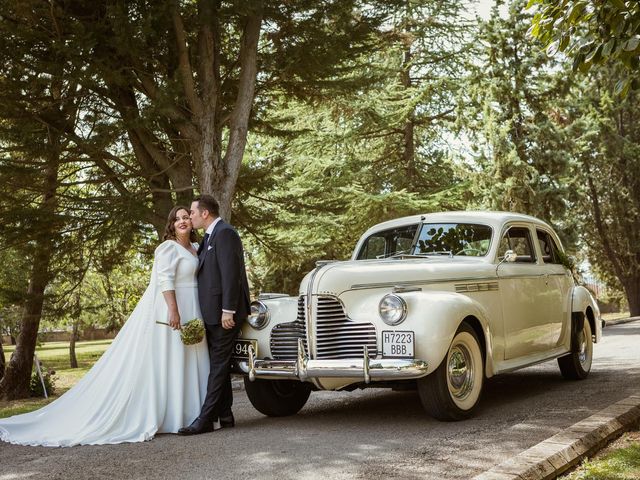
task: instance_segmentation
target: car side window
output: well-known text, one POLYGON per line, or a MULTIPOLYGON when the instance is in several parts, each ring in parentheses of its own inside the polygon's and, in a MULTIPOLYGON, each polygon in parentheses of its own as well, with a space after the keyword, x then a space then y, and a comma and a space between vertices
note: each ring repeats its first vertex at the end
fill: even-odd
POLYGON ((501 240, 498 252, 499 257, 503 258, 507 250, 512 250, 517 254, 516 261, 518 263, 535 263, 536 258, 529 230, 524 227, 511 227, 504 235, 501 240))
POLYGON ((401 227, 377 233, 367 238, 357 256, 358 260, 382 258, 388 257, 396 253, 409 253, 411 248, 417 231, 418 225, 412 225, 407 227, 401 227))
POLYGON ((541 230, 536 231, 538 241, 542 255, 542 259, 544 263, 551 264, 558 264, 562 263, 560 259, 559 249, 550 234, 546 232, 541 230))

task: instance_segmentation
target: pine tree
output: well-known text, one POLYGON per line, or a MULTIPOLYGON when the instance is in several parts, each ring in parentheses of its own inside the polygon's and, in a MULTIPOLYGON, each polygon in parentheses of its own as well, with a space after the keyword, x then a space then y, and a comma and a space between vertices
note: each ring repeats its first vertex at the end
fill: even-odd
POLYGON ((456 93, 463 77, 471 26, 460 14, 465 6, 462 2, 405 2, 378 35, 378 50, 361 54, 351 63, 352 70, 334 78, 336 84, 351 82, 360 85, 356 93, 347 89, 331 96, 318 96, 313 105, 301 98, 277 97, 264 123, 250 136, 245 169, 241 173, 237 215, 240 226, 253 235, 248 247, 254 291, 282 291, 295 294, 302 276, 320 259, 348 259, 360 235, 374 223, 419 212, 462 208, 463 188, 449 159, 450 153, 446 145, 447 123, 454 119, 456 93))
POLYGON ((151 199, 151 211, 145 212, 146 220, 160 229, 173 202, 189 203, 195 189, 218 196, 223 217, 229 219, 251 119, 258 122, 273 96, 284 92, 296 98, 312 99, 317 93, 356 88, 359 80, 337 82, 338 75, 353 71, 350 61, 376 45, 371 40, 396 3, 386 1, 362 2, 355 0, 265 2, 258 0, 242 2, 207 2, 181 3, 167 0, 151 3, 139 0, 123 3, 110 0, 42 3, 35 0, 9 2, 1 20, 12 33, 12 41, 33 45, 36 37, 41 42, 54 41, 49 37, 61 34, 64 41, 57 44, 56 54, 71 66, 65 73, 65 79, 72 80, 92 94, 85 107, 90 113, 85 120, 99 127, 76 129, 72 123, 48 118, 52 126, 74 140, 96 164, 123 197, 134 198, 142 205, 151 199), (144 192, 130 191, 120 180, 118 170, 141 177, 147 186, 144 192), (133 151, 133 158, 121 154, 122 149, 110 148, 115 125, 126 132, 125 152, 133 151), (84 138, 79 132, 90 132, 84 138))
POLYGON ((567 202, 570 197, 570 187, 568 181, 569 153, 563 121, 556 105, 562 98, 567 87, 562 70, 533 43, 527 33, 532 17, 525 12, 525 0, 515 0, 509 4, 508 16, 504 19, 499 14, 500 1, 493 9, 491 18, 480 27, 478 56, 470 68, 472 72, 469 89, 470 103, 463 99, 462 120, 464 130, 474 146, 473 155, 475 205, 486 208, 531 214, 554 224, 567 239, 571 238, 571 226, 564 222, 567 202))
POLYGON ((621 286, 625 292, 632 317, 640 314, 640 174, 640 129, 638 118, 640 99, 638 92, 631 91, 623 100, 613 92, 620 72, 615 67, 602 67, 596 70, 574 88, 566 110, 570 121, 575 154, 574 172, 581 196, 573 212, 580 221, 580 228, 590 261, 598 273, 611 284, 621 286))

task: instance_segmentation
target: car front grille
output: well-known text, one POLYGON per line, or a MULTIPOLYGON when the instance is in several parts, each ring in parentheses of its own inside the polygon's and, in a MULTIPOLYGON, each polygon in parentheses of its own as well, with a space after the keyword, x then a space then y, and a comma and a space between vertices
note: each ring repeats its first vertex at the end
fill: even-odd
MULTIPOLYGON (((316 319, 316 359, 324 359, 361 358, 366 344, 370 358, 376 358, 377 352, 376 329, 372 323, 356 323, 347 318, 341 303, 337 298, 330 296, 318 296, 316 319)), ((289 360, 297 358, 297 351, 298 339, 302 339, 307 352, 309 352, 307 343, 306 332, 305 296, 300 296, 298 300, 298 313, 296 321, 277 325, 272 331, 270 340, 271 352, 274 359, 289 360)))
POLYGON ((376 329, 372 323, 357 323, 348 319, 341 303, 337 298, 330 296, 319 296, 318 300, 316 320, 316 349, 317 353, 316 358, 321 359, 331 359, 354 358, 362 357, 365 344, 368 348, 369 357, 374 359, 377 355, 376 329))
POLYGON ((306 335, 306 328, 304 308, 305 308, 304 297, 300 296, 298 300, 298 313, 296 321, 292 322, 284 323, 275 326, 271 332, 270 343, 271 352, 274 359, 283 360, 297 359, 298 339, 302 339, 305 347, 305 351, 308 351, 306 335))

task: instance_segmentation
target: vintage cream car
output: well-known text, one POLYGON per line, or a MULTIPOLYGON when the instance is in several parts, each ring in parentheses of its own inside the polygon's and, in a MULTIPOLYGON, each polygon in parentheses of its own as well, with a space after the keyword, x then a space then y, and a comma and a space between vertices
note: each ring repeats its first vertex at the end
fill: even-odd
POLYGON ((439 420, 458 420, 470 416, 479 401, 485 378, 556 358, 563 376, 570 379, 584 379, 591 369, 593 344, 601 338, 600 312, 589 291, 575 283, 556 233, 545 222, 529 216, 502 212, 446 212, 405 217, 374 226, 362 235, 349 261, 323 261, 302 280, 298 298, 268 293, 252 304, 252 313, 235 346, 233 372, 245 375, 246 394, 256 409, 269 416, 292 415, 304 406, 312 390, 348 390, 367 387, 416 388, 426 412, 439 420))

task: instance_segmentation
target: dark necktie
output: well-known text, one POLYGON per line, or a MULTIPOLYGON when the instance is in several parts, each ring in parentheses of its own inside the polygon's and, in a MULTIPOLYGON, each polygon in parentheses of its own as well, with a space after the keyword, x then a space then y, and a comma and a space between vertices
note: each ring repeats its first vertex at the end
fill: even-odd
POLYGON ((204 251, 206 251, 208 243, 209 237, 210 237, 209 233, 205 233, 202 243, 199 250, 198 255, 199 255, 204 251))

